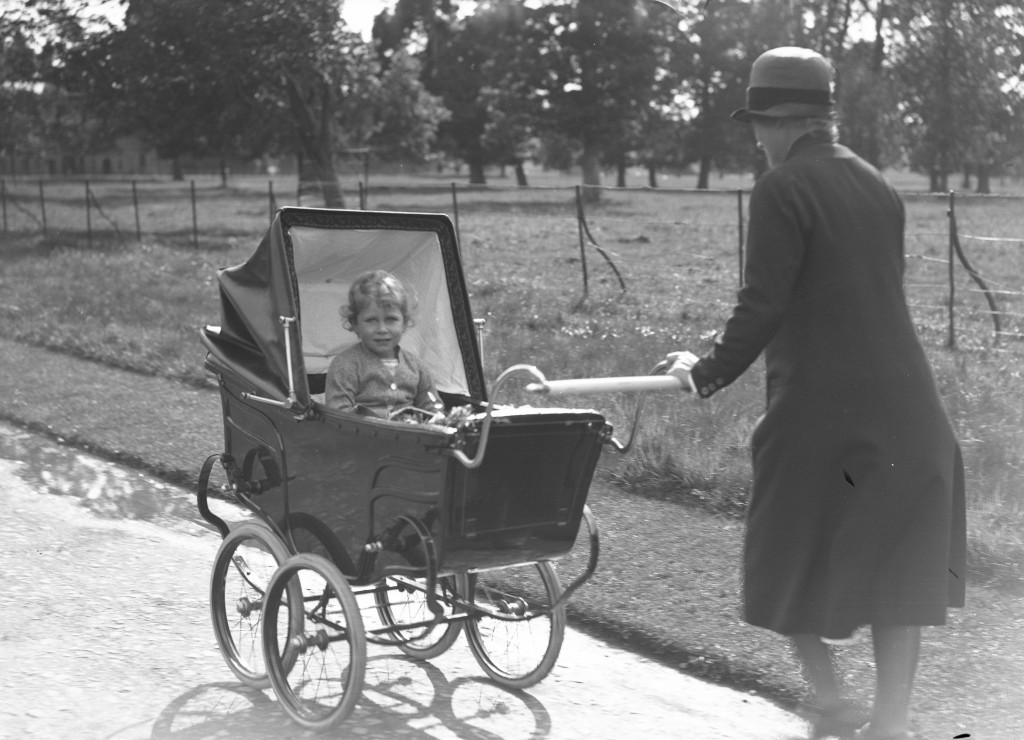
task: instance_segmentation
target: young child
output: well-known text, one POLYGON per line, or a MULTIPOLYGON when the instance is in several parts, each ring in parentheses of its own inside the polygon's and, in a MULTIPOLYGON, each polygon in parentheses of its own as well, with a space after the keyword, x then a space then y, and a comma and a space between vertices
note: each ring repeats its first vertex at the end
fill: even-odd
POLYGON ((378 270, 363 274, 350 286, 348 303, 338 308, 344 326, 355 333, 360 341, 335 356, 329 366, 326 378, 325 401, 329 408, 386 417, 395 411, 409 405, 428 411, 435 411, 437 395, 432 378, 414 354, 401 348, 399 344, 405 330, 413 324, 411 298, 408 291, 396 277, 386 271, 378 270))

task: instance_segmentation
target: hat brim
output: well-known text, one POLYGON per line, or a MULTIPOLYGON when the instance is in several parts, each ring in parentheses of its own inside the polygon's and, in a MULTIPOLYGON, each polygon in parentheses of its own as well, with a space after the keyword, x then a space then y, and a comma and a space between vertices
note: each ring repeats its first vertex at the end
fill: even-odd
POLYGON ((729 114, 732 119, 745 123, 751 123, 760 118, 778 119, 783 118, 799 118, 823 116, 830 116, 833 110, 831 106, 805 103, 781 103, 762 110, 751 110, 747 108, 740 108, 729 114))

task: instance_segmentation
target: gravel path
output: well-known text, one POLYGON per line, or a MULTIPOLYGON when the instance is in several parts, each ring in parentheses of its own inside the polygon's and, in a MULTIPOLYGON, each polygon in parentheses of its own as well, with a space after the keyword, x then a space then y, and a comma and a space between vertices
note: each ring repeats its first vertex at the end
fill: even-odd
MULTIPOLYGON (((569 606, 574 623, 675 667, 736 686, 755 689, 783 701, 795 701, 802 696, 803 683, 783 639, 743 624, 738 617, 738 565, 742 528, 736 521, 709 516, 674 504, 625 496, 595 483, 589 500, 602 528, 601 564, 593 581, 575 594, 569 606)), ((222 431, 219 400, 214 390, 192 388, 164 379, 149 377, 0 339, 0 386, 11 390, 0 397, 0 417, 113 460, 134 465, 173 482, 191 486, 203 460, 221 448, 222 431)), ((968 736, 973 739, 1024 740, 1024 600, 1021 596, 968 584, 968 608, 952 611, 948 626, 926 630, 915 701, 915 728, 924 739, 968 736)), ((866 704, 870 700, 873 679, 869 644, 843 650, 838 657, 854 696, 866 704)))

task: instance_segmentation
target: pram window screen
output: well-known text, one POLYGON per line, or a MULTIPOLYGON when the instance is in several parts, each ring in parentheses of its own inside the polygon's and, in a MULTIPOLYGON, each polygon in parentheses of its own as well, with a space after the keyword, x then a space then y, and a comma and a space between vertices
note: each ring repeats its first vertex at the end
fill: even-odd
POLYGON ((419 302, 414 314, 415 323, 403 337, 402 346, 419 356, 432 373, 439 391, 468 394, 467 374, 458 342, 440 246, 436 234, 430 231, 327 229, 295 226, 289 229, 301 312, 301 342, 307 374, 325 373, 333 356, 356 341, 355 335, 344 327, 338 309, 347 302, 349 287, 355 278, 367 271, 381 269, 392 273, 413 291, 419 302))

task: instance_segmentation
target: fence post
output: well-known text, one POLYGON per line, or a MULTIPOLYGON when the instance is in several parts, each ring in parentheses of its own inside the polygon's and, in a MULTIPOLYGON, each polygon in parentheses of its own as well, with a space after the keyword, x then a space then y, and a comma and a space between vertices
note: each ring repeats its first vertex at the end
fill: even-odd
POLYGON ((137 241, 141 244, 142 241, 141 236, 141 228, 137 189, 137 185, 135 179, 132 182, 132 189, 133 207, 134 211, 137 241))
POLYGON ((45 204, 44 187, 41 179, 39 182, 39 191, 42 221, 43 236, 47 235, 48 230, 47 227, 46 208, 45 204))
POLYGON ((459 216, 457 196, 457 187, 455 182, 451 182, 451 189, 453 208, 453 213, 455 221, 455 227, 457 243, 461 245, 461 237, 459 223, 459 216))
POLYGON ((7 181, 0 179, 0 201, 2 201, 3 221, 3 231, 6 235, 8 231, 7 206, 6 201, 6 182, 7 181))
POLYGON ((90 187, 89 181, 87 178, 85 181, 85 196, 86 210, 87 232, 87 244, 89 249, 91 250, 92 244, 91 219, 90 187))
POLYGON ((583 300, 587 300, 589 292, 587 266, 584 239, 584 219, 582 195, 580 185, 576 185, 575 188, 580 255, 583 279, 583 300))
POLYGON ((198 250, 198 237, 197 216, 196 199, 195 182, 194 179, 190 181, 191 201, 193 229, 193 239, 194 247, 198 250))
POLYGON ((359 203, 360 210, 366 210, 366 194, 363 181, 359 181, 358 185, 359 203))
POLYGON ((738 234, 739 234, 738 245, 739 284, 742 289, 744 283, 744 226, 743 203, 743 193, 742 188, 737 190, 738 234))

